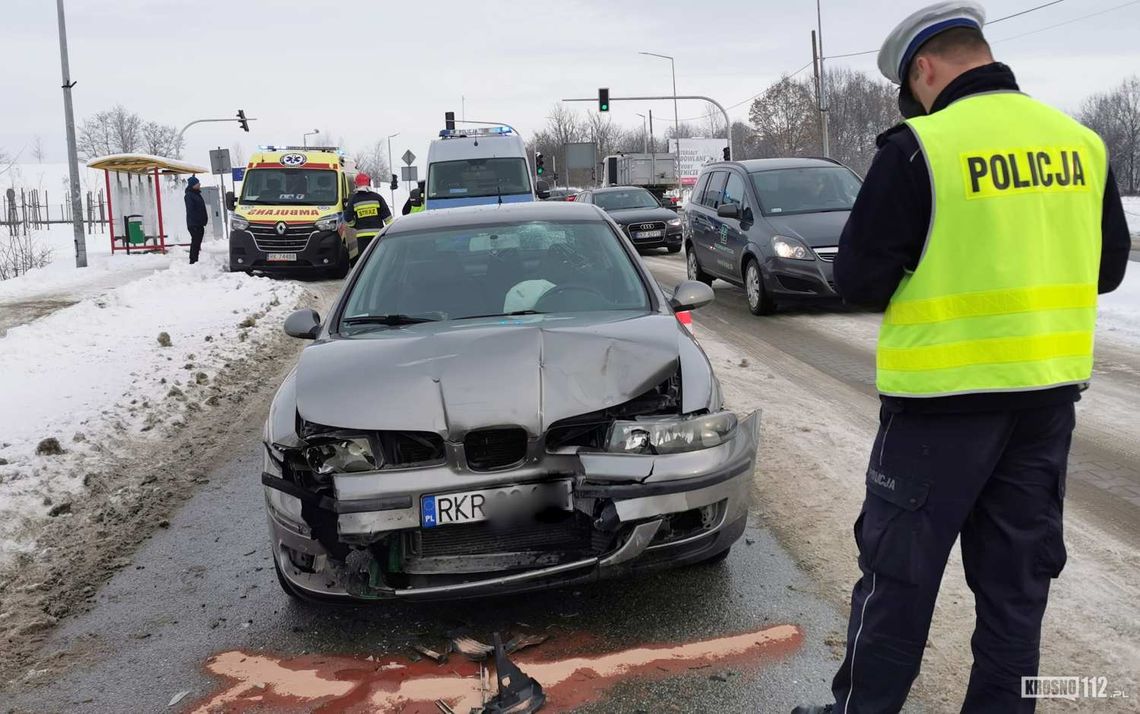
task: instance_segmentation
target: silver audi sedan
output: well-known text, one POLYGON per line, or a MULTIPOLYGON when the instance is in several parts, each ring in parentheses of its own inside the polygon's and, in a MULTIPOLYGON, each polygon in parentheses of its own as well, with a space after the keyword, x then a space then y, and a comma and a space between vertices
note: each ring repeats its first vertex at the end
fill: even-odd
POLYGON ((318 600, 446 599, 548 588, 650 569, 721 560, 745 529, 758 440, 759 414, 741 417, 723 407, 719 384, 704 353, 677 315, 711 302, 713 291, 699 282, 681 283, 669 297, 658 287, 617 225, 595 206, 548 202, 440 210, 400 217, 365 252, 326 320, 312 310, 298 310, 284 324, 289 335, 312 340, 275 396, 265 428, 264 488, 273 551, 279 582, 289 595, 318 600))

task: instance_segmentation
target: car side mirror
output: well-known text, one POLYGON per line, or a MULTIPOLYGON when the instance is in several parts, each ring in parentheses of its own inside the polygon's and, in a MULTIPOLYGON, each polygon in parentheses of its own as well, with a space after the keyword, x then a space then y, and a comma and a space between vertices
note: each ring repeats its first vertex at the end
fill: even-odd
POLYGON ((287 317, 284 324, 284 331, 288 336, 303 339, 316 339, 321 327, 319 314, 314 309, 302 309, 294 312, 287 317))
POLYGON ((236 210, 236 199, 233 191, 227 191, 225 195, 225 204, 226 208, 230 211, 236 210))
POLYGON ((732 203, 725 203, 718 206, 717 211, 718 217, 725 218, 739 219, 740 215, 740 209, 738 204, 732 203))
POLYGON ((536 197, 540 200, 547 200, 550 196, 550 185, 546 180, 540 179, 536 183, 536 197))
POLYGON ((713 302, 715 298, 715 293, 709 285, 696 281, 686 281, 679 284, 675 289, 670 304, 674 312, 679 312, 697 309, 713 302))

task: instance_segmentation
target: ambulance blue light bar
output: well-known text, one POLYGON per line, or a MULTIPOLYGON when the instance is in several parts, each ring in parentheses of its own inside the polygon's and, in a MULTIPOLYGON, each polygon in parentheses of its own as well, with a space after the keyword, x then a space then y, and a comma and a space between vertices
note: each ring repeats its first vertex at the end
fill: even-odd
POLYGON ((439 131, 440 138, 457 138, 466 137, 489 136, 506 135, 511 133, 510 128, 502 126, 497 127, 447 130, 447 129, 439 131))

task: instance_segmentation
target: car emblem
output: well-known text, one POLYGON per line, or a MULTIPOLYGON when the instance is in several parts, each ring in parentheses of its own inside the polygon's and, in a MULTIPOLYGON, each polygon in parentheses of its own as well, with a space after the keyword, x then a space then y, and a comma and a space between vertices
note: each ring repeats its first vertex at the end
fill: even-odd
POLYGON ((285 235, 287 228, 287 224, 284 222, 278 222, 275 226, 275 230, 277 234, 281 236, 285 235))

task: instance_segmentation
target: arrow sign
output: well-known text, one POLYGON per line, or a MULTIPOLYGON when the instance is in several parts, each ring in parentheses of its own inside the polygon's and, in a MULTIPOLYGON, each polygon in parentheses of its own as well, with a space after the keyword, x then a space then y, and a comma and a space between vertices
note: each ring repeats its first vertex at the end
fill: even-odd
POLYGON ((401 157, 404 162, 408 165, 412 165, 416 158, 415 154, 408 149, 401 157))

